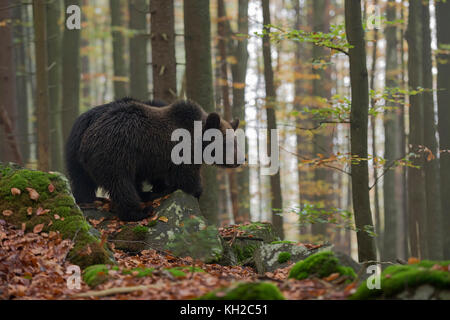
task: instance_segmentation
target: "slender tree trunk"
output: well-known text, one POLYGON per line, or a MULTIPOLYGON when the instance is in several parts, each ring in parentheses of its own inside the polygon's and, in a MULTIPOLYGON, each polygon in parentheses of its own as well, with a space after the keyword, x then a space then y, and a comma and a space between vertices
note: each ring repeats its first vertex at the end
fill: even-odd
MULTIPOLYGON (((345 0, 345 11, 346 33, 349 44, 354 47, 349 49, 352 106, 351 109, 351 154, 356 157, 366 159, 368 147, 367 137, 369 100, 368 89, 368 76, 366 62, 366 54, 364 36, 361 17, 361 0, 345 0)), ((358 254, 360 262, 371 260, 376 260, 375 240, 366 232, 366 228, 372 229, 373 225, 370 207, 369 186, 368 164, 366 160, 360 160, 362 161, 352 162, 351 168, 352 178, 353 203, 356 227, 358 228, 357 234, 358 246, 358 254)))
POLYGON ((36 74, 36 106, 38 129, 38 166, 41 171, 49 171, 49 161, 50 163, 49 152, 50 137, 49 130, 49 97, 48 93, 47 48, 46 15, 46 9, 45 0, 33 0, 33 15, 36 49, 35 48, 36 74))
MULTIPOLYGON (((266 94, 266 103, 267 125, 268 134, 267 139, 267 147, 268 153, 270 156, 272 145, 271 146, 272 129, 277 129, 275 108, 276 96, 276 92, 274 82, 274 76, 272 67, 271 46, 270 40, 268 35, 263 36, 263 50, 264 70, 264 74, 266 94)), ((277 173, 270 176, 271 203, 272 215, 272 220, 274 228, 278 235, 282 238, 284 237, 282 210, 282 200, 280 174, 279 169, 277 173)), ((270 25, 270 15, 269 0, 262 0, 263 18, 263 23, 267 32, 270 32, 270 28, 265 26, 270 25)), ((275 159, 275 161, 279 161, 279 159, 275 159)))
MULTIPOLYGON (((28 46, 27 40, 25 35, 27 26, 22 23, 17 23, 14 27, 14 32, 13 39, 16 39, 16 43, 14 52, 14 56, 16 73, 16 96, 18 117, 17 120, 17 132, 18 136, 20 153, 24 164, 28 163, 30 157, 29 128, 28 120, 29 120, 28 114, 29 100, 28 80, 29 76, 27 73, 26 62, 26 53, 25 46, 28 46)), ((26 6, 19 6, 13 9, 13 19, 17 21, 26 21, 24 13, 26 6)))
POLYGON ((427 220, 426 239, 428 251, 426 258, 439 260, 442 259, 443 248, 442 243, 442 227, 441 204, 439 182, 439 161, 437 157, 438 149, 438 144, 436 138, 436 128, 434 107, 433 82, 430 20, 429 1, 422 2, 422 25, 423 47, 423 87, 429 91, 424 92, 423 96, 424 108, 424 139, 425 145, 430 151, 429 157, 425 162, 424 166, 425 172, 426 196, 426 210, 427 220))
MULTIPOLYGON (((185 50, 186 56, 186 93, 188 98, 193 100, 200 104, 206 112, 211 112, 215 111, 212 76, 211 53, 211 36, 210 23, 209 0, 185 0, 184 5, 185 50)), ((202 212, 211 224, 217 224, 218 220, 217 215, 217 207, 218 191, 216 169, 212 166, 205 166, 202 168, 203 180, 203 188, 205 191, 200 199, 200 206, 202 212)))
POLYGON ((153 73, 153 88, 154 97, 165 101, 169 103, 176 99, 177 95, 176 69, 175 48, 174 13, 174 5, 173 0, 150 0, 151 24, 152 63, 153 73))
MULTIPOLYGON (((425 179, 423 167, 424 163, 423 157, 420 151, 420 146, 424 146, 424 134, 423 121, 424 117, 423 94, 410 95, 409 122, 409 137, 410 153, 416 153, 417 155, 413 160, 413 164, 421 168, 408 168, 408 198, 409 224, 411 255, 418 257, 425 257, 427 252, 426 247, 426 200, 425 179)), ((422 7, 420 1, 410 1, 409 6, 409 18, 406 36, 408 43, 408 62, 409 90, 415 90, 423 85, 423 66, 422 15, 422 7)))
POLYGON ((125 41, 123 33, 125 28, 123 17, 125 13, 125 1, 121 0, 110 0, 111 21, 113 52, 113 63, 114 73, 113 77, 114 91, 114 95, 116 99, 124 97, 127 95, 127 87, 126 85, 127 73, 124 48, 125 50, 125 41))
POLYGON ((52 1, 47 3, 46 7, 47 25, 47 34, 48 62, 48 74, 50 118, 50 139, 51 161, 51 169, 62 172, 64 167, 63 154, 63 141, 61 93, 61 52, 62 32, 61 28, 62 18, 61 1, 52 1))
MULTIPOLYGON (((231 65, 231 71, 233 84, 232 93, 233 98, 232 103, 232 117, 240 119, 241 123, 240 127, 245 130, 246 125, 245 118, 245 98, 247 66, 248 58, 249 55, 247 49, 248 41, 246 36, 234 36, 238 38, 235 42, 234 50, 233 54, 235 58, 235 63, 231 65)), ((238 214, 245 221, 250 221, 250 171, 248 165, 244 165, 235 170, 237 178, 238 214)), ((238 0, 238 16, 237 29, 239 34, 248 34, 248 0, 238 0)), ((246 150, 248 150, 247 145, 246 146, 246 150)))
MULTIPOLYGON (((63 107, 62 120, 64 141, 67 141, 68 136, 75 120, 79 114, 80 106, 80 30, 76 29, 70 30, 66 27, 64 28, 63 37, 62 74, 62 105, 63 107)), ((65 0, 65 8, 71 5, 76 5, 81 6, 81 0, 65 0)), ((66 12, 66 20, 68 16, 66 12)))
MULTIPOLYGON (((397 189, 402 189, 402 173, 400 168, 389 169, 388 166, 394 161, 402 157, 402 149, 400 117, 400 109, 395 110, 387 109, 384 116, 385 142, 385 155, 384 157, 387 161, 385 167, 386 172, 384 176, 383 188, 384 202, 384 218, 383 245, 380 249, 381 256, 383 261, 394 261, 397 257, 397 252, 396 247, 398 239, 397 228, 397 213, 403 211, 402 202, 402 196, 397 189)), ((392 88, 398 87, 399 83, 397 73, 399 67, 397 41, 397 27, 394 25, 388 25, 385 30, 386 45, 385 88, 392 88)), ((397 19, 395 0, 390 0, 387 4, 386 13, 387 21, 391 22, 397 19)), ((391 107, 400 107, 398 104, 391 107)))
POLYGON ((134 98, 142 100, 148 100, 149 93, 148 86, 147 55, 147 39, 148 41, 146 14, 148 13, 148 5, 146 0, 129 0, 129 29, 134 32, 129 41, 129 45, 130 65, 129 69, 130 75, 130 95, 134 98))
POLYGON ((437 59, 438 75, 437 82, 438 112, 439 122, 438 126, 441 155, 440 162, 440 187, 443 218, 441 233, 445 236, 443 245, 444 251, 444 259, 450 259, 450 235, 448 231, 450 228, 450 139, 450 57, 449 49, 450 43, 450 21, 449 17, 450 9, 450 1, 437 1, 436 5, 437 37, 439 53, 437 59))
MULTIPOLYGON (((5 109, 7 115, 9 119, 11 130, 8 134, 5 133, 5 129, 7 125, 0 120, 0 148, 3 150, 0 156, 0 160, 5 161, 9 161, 22 162, 21 157, 17 158, 17 153, 12 146, 11 142, 16 139, 17 130, 16 125, 17 116, 16 93, 16 74, 14 62, 13 26, 11 22, 12 15, 10 9, 0 10, 0 21, 6 24, 0 27, 0 42, 2 47, 0 51, 0 109, 5 109)), ((1 0, 0 5, 2 8, 6 8, 12 4, 12 1, 6 0, 1 0)))

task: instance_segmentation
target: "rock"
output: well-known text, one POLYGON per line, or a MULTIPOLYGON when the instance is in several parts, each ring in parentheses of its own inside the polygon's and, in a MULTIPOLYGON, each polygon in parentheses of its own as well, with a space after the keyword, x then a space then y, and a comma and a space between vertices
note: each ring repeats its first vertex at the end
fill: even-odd
MULTIPOLYGON (((128 252, 137 253, 146 249, 165 250, 169 250, 178 256, 193 256, 197 255, 197 258, 206 262, 218 262, 222 257, 224 249, 217 229, 211 226, 206 226, 206 221, 201 214, 197 199, 190 195, 178 190, 161 202, 160 206, 155 209, 155 215, 158 219, 152 220, 146 227, 134 222, 123 223, 119 231, 110 235, 109 241, 114 242, 117 249, 123 250, 128 252)), ((97 220, 101 218, 105 219, 98 227, 101 229, 107 229, 112 220, 115 218, 114 214, 93 209, 84 210, 85 218, 97 220)))
POLYGON ((340 265, 339 261, 332 251, 321 251, 323 252, 318 252, 311 255, 305 259, 296 263, 291 269, 289 274, 289 278, 293 278, 298 280, 302 280, 312 276, 321 278, 326 277, 334 273, 338 273, 343 276, 347 276, 348 280, 353 280, 357 276, 352 268, 340 265))
POLYGON ((295 261, 303 260, 311 254, 309 250, 304 246, 293 243, 276 243, 272 244, 268 243, 269 244, 263 244, 256 249, 254 253, 254 259, 257 270, 259 274, 263 274, 266 272, 272 272, 279 268, 283 268, 289 265, 290 262, 295 261))
POLYGON ((51 172, 45 172, 27 169, 14 164, 6 164, 0 163, 0 218, 19 228, 24 228, 25 232, 59 232, 63 239, 70 239, 74 240, 74 245, 68 255, 68 260, 83 268, 95 264, 111 264, 115 263, 113 256, 106 245, 101 242, 100 235, 85 219, 80 209, 76 204, 71 192, 67 179, 61 173, 51 172))
POLYGON ((450 261, 434 261, 424 260, 414 264, 402 265, 392 265, 388 267, 382 272, 380 280, 380 289, 369 289, 364 281, 355 292, 350 298, 355 300, 366 299, 442 299, 450 289, 450 274, 449 269, 450 261))
POLYGON ((270 243, 280 239, 274 232, 272 224, 265 222, 253 222, 240 225, 224 227, 224 233, 228 234, 229 233, 234 235, 225 238, 236 258, 238 263, 244 265, 255 266, 253 258, 253 254, 255 250, 264 243, 270 243))
POLYGON ((253 283, 237 283, 229 287, 215 290, 197 299, 200 300, 284 300, 284 297, 278 288, 274 285, 270 283, 264 282, 257 282, 253 283))

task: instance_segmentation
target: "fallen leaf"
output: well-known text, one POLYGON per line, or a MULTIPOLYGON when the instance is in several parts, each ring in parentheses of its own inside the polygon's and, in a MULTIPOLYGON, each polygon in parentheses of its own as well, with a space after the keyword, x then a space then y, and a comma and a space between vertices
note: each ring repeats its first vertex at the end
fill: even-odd
POLYGON ((48 189, 49 192, 52 193, 54 192, 55 188, 53 184, 49 184, 48 189))
POLYGON ((9 210, 3 210, 2 214, 5 216, 11 216, 13 213, 13 211, 9 210))
POLYGON ((417 264, 421 261, 419 259, 414 257, 410 257, 408 260, 408 264, 417 264))
POLYGON ((37 201, 40 195, 39 194, 35 189, 27 187, 26 189, 28 192, 31 200, 37 201))
POLYGON ((334 280, 338 278, 340 274, 338 273, 333 273, 327 277, 324 278, 324 280, 329 282, 334 280))
POLYGON ((13 196, 22 194, 21 193, 21 190, 17 188, 11 188, 11 192, 13 196))
POLYGON ((49 209, 45 209, 45 210, 41 207, 39 207, 36 212, 36 215, 39 216, 47 213, 51 211, 49 209))
POLYGON ((55 220, 59 220, 60 218, 61 217, 57 214, 54 214, 54 216, 55 220))
POLYGON ((43 229, 44 225, 43 223, 41 224, 36 225, 33 229, 33 233, 39 234, 37 233, 40 233, 43 229))
POLYGON ((157 219, 159 220, 166 223, 168 222, 168 218, 164 216, 162 216, 157 219))
POLYGON ((25 231, 26 227, 26 223, 22 223, 21 226, 21 230, 24 231, 25 231))
POLYGON ((32 215, 33 209, 32 207, 28 207, 27 209, 27 213, 28 215, 32 215))

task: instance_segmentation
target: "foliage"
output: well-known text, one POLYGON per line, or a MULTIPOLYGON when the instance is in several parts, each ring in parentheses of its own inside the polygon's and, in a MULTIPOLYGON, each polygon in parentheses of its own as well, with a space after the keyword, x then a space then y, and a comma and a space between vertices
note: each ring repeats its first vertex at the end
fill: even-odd
POLYGON ((216 290, 205 295, 199 298, 201 300, 284 300, 285 298, 276 286, 270 283, 262 282, 257 283, 240 283, 236 285, 229 288, 224 288, 216 290))
POLYGON ((277 261, 281 264, 286 262, 290 260, 291 258, 291 253, 289 252, 280 252, 278 256, 277 261))

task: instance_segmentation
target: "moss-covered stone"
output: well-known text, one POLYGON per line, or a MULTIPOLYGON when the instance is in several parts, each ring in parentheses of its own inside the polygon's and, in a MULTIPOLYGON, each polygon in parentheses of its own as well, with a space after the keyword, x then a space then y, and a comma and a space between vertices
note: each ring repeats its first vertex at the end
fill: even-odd
POLYGON ((98 264, 100 265, 93 265, 86 268, 83 272, 83 281, 88 285, 91 287, 94 287, 107 281, 109 277, 109 271, 112 270, 118 270, 118 267, 116 266, 111 267, 110 265, 98 264))
POLYGON ((356 275, 353 269, 349 267, 345 267, 340 265, 338 260, 335 256, 333 252, 329 251, 324 251, 313 254, 305 259, 305 260, 297 262, 291 269, 289 274, 289 278, 293 278, 299 280, 305 279, 311 276, 314 276, 322 278, 328 276, 333 273, 338 273, 349 277, 349 279, 354 279, 356 275))
POLYGON ((232 286, 227 288, 223 288, 215 290, 197 299, 204 300, 284 300, 284 297, 278 288, 274 285, 270 283, 264 282, 257 282, 255 283, 238 283, 232 286))
POLYGON ((395 296, 405 291, 410 291, 416 288, 427 285, 439 290, 450 290, 450 274, 449 269, 450 261, 441 261, 443 262, 424 260, 417 264, 403 265, 394 265, 387 268, 382 272, 380 281, 380 289, 369 289, 364 281, 350 299, 368 299, 399 298, 395 296), (440 266, 445 268, 434 267, 440 266))
POLYGON ((277 259, 280 264, 284 263, 290 260, 291 258, 291 253, 289 252, 281 252, 280 254, 279 252, 278 258, 279 259, 277 259))
POLYGON ((115 263, 112 254, 105 244, 101 243, 99 236, 86 220, 71 194, 67 179, 59 173, 49 173, 23 168, 14 164, 6 164, 0 163, 0 210, 1 218, 11 224, 21 228, 25 228, 25 232, 33 232, 36 226, 42 225, 42 232, 48 232, 52 231, 59 232, 64 239, 70 239, 74 240, 74 246, 68 254, 69 261, 83 268, 94 264, 115 263), (12 187, 20 190, 20 194, 11 191, 12 187), (1 214, 7 210, 13 213, 7 215, 1 214))

